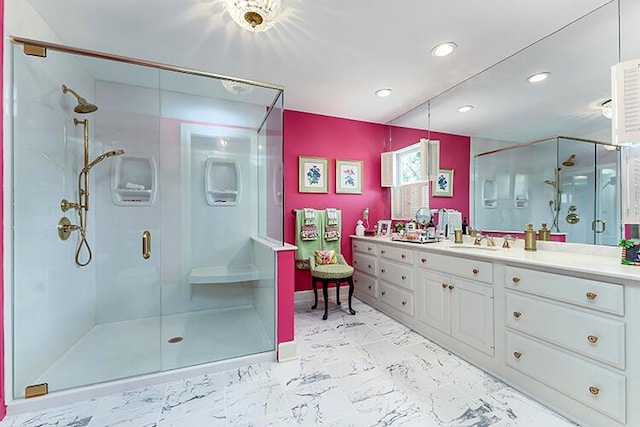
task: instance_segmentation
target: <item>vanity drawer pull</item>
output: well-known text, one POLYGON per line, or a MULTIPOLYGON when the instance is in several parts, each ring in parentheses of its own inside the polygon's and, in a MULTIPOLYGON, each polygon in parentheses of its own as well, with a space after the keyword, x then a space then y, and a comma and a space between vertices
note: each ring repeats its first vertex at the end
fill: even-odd
POLYGON ((385 269, 384 268, 380 270, 382 271, 380 272, 385 273, 385 269))
POLYGON ((369 263, 368 267, 370 270, 372 268, 370 264, 369 263))
POLYGON ((521 279, 518 277, 514 276, 513 278, 512 276, 512 282, 517 284, 518 283, 519 283, 521 279))
POLYGON ((359 248, 358 247, 358 246, 354 244, 353 247, 355 249, 359 248))
POLYGON ((403 259, 407 257, 406 256, 405 254, 401 254, 401 258, 403 259))
POLYGON ((386 250, 381 250, 381 252, 382 254, 386 253, 386 250))
POLYGON ((405 306, 406 306, 407 302, 406 304, 406 301, 402 301, 402 305, 405 306))
POLYGON ((517 319, 521 317, 522 315, 522 313, 518 311, 514 311, 513 314, 513 316, 517 319))
POLYGON ((442 283, 441 285, 443 289, 446 289, 447 288, 447 284, 446 283, 442 283))
POLYGON ((522 353, 517 351, 516 350, 513 354, 514 358, 519 360, 522 355, 522 353))
POLYGON ((401 276, 402 280, 406 280, 406 276, 404 275, 401 276))
POLYGON ((479 269, 475 268, 472 270, 472 271, 474 275, 476 275, 480 272, 479 269))
POLYGON ((428 262, 427 261, 427 259, 425 258, 421 258, 421 262, 424 263, 428 262))
POLYGON ((381 293, 382 296, 386 295, 386 293, 387 292, 383 291, 381 293))
POLYGON ((589 335, 587 338, 590 343, 596 343, 598 341, 599 337, 594 335, 589 335))
POLYGON ((589 388, 589 392, 594 396, 599 394, 600 389, 596 386, 590 386, 589 388))
POLYGON ((354 279, 354 283, 358 283, 358 280, 356 279, 354 279))
POLYGON ((587 299, 591 300, 595 300, 597 298, 597 294, 593 292, 587 292, 586 295, 587 299))
POLYGON ((372 288, 371 284, 370 286, 369 284, 368 289, 371 290, 372 288))
POLYGON ((455 287, 452 285, 448 285, 448 289, 451 290, 453 290, 455 287))
POLYGON ((374 249, 372 247, 368 247, 367 249, 368 251, 372 251, 374 249))

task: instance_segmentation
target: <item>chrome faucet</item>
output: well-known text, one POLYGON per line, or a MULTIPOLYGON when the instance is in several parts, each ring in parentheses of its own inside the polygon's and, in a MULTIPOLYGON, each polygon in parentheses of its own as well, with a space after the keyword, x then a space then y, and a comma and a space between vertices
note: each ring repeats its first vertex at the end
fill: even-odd
POLYGON ((491 247, 495 246, 495 242, 491 236, 487 236, 477 235, 474 241, 474 245, 481 245, 481 241, 484 239, 488 240, 486 245, 491 247))

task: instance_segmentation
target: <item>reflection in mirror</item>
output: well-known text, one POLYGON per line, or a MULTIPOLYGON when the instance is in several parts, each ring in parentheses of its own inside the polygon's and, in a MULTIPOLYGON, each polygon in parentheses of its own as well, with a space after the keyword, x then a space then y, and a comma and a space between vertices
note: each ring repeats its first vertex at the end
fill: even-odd
POLYGON ((636 0, 620 0, 610 2, 479 74, 453 87, 427 102, 393 121, 392 125, 424 129, 429 116, 430 131, 469 136, 471 140, 471 181, 470 192, 471 224, 477 228, 485 228, 479 208, 489 210, 493 216, 491 228, 496 228, 501 218, 512 215, 515 222, 509 229, 522 230, 526 222, 557 224, 554 229, 566 234, 567 241, 615 244, 620 233, 618 151, 608 152, 603 145, 597 145, 587 141, 609 143, 611 139, 611 122, 603 113, 602 105, 611 97, 610 69, 621 60, 640 58, 640 3, 636 0), (477 155, 517 144, 528 144, 540 140, 536 146, 516 151, 517 157, 496 161, 491 178, 480 160, 473 160, 477 155), (576 151, 589 151, 590 174, 578 173, 578 168, 561 165, 575 153, 583 166, 585 157, 576 151), (566 230, 568 213, 583 213, 575 229, 566 230), (549 79, 536 83, 528 83, 527 77, 540 72, 550 72, 549 79), (506 200, 508 193, 511 209, 518 211, 499 213, 500 200, 506 200), (545 159, 544 165, 536 160, 537 167, 528 164, 534 154, 538 160, 545 159), (458 107, 472 105, 473 109, 463 113, 458 112, 458 107), (606 215, 604 228, 597 215, 606 215), (592 228, 596 230, 606 229, 594 237, 592 228), (514 170, 509 162, 520 163, 514 170), (532 172, 524 172, 526 164, 532 172), (580 206, 570 201, 580 200, 580 206), (592 212, 587 215, 586 204, 592 212), (575 212, 567 211, 575 205, 575 212), (555 182, 555 187, 544 182, 555 182), (517 169, 517 175, 509 172, 517 169), (538 211, 541 216, 532 216, 538 211))

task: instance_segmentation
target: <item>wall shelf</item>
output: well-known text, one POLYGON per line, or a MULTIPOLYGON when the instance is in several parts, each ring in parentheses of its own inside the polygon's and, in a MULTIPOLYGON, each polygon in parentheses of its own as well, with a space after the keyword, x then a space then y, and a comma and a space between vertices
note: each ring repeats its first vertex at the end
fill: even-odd
POLYGON ((207 267, 192 268, 189 277, 189 283, 193 285, 200 284, 210 284, 231 283, 258 280, 259 278, 258 272, 253 265, 233 265, 231 266, 207 267))
POLYGON ((140 157, 120 156, 114 159, 112 170, 112 197, 113 201, 116 205, 127 206, 148 206, 153 204, 157 188, 157 175, 155 162, 152 158, 140 157))
POLYGON ((233 206, 238 204, 240 198, 241 186, 239 167, 237 161, 232 158, 210 157, 206 159, 204 178, 205 190, 205 195, 207 203, 212 206, 233 206))

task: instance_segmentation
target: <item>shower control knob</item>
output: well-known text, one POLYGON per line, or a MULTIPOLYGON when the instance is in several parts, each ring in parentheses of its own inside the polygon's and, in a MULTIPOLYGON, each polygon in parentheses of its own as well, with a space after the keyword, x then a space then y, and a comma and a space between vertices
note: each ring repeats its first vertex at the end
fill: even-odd
POLYGON ((62 211, 62 212, 66 212, 70 209, 78 209, 79 206, 78 203, 72 202, 70 202, 66 199, 62 199, 60 203, 60 207, 62 211))

